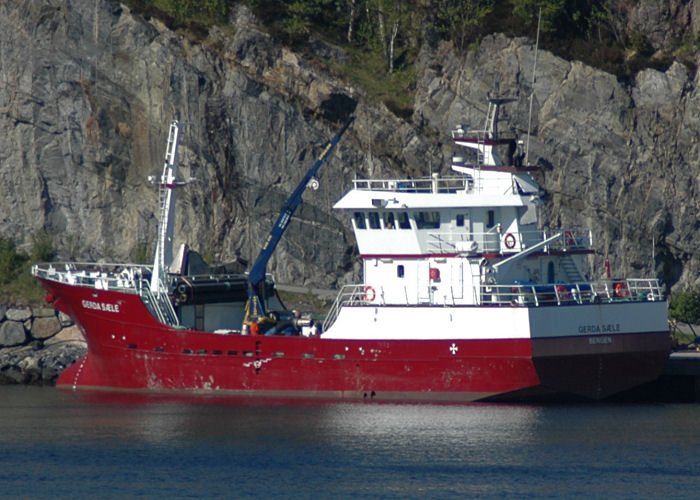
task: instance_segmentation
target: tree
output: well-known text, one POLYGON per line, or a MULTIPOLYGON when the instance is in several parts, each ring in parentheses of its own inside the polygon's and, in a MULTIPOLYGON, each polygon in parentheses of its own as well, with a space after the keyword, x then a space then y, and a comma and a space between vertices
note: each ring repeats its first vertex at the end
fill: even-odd
POLYGON ((7 284, 16 278, 18 271, 27 258, 18 252, 14 241, 10 240, 0 239, 0 283, 7 284))
POLYGON ((495 0, 436 0, 431 2, 429 7, 432 11, 433 25, 437 32, 441 37, 452 41, 457 48, 462 50, 475 39, 475 33, 485 17, 493 11, 495 0))
POLYGON ((283 22, 283 26, 286 32, 293 37, 306 36, 309 34, 313 19, 319 15, 319 3, 311 0, 298 0, 289 3, 286 8, 286 15, 283 22))
POLYGON ((353 28, 357 15, 357 10, 356 8, 357 0, 347 0, 348 6, 348 16, 347 41, 348 43, 352 43, 353 32, 353 28))
POLYGON ((32 251, 31 258, 33 262, 43 262, 50 261, 54 256, 55 252, 52 239, 45 230, 40 230, 32 235, 32 251))
POLYGON ((376 16, 377 22, 377 37, 386 62, 386 68, 388 73, 393 73, 394 69, 397 49, 397 43, 401 33, 400 29, 404 31, 409 28, 410 24, 411 10, 408 6, 406 0, 368 0, 367 8, 376 16))
POLYGON ((692 325, 697 323, 700 318, 700 296, 696 290, 692 289, 686 289, 686 290, 672 294, 669 306, 669 319, 676 321, 687 323, 697 340, 697 335, 693 329, 692 325))
POLYGON ((590 9, 589 2, 581 2, 581 6, 576 0, 510 0, 513 7, 513 16, 521 19, 524 24, 534 28, 537 24, 539 11, 541 8, 541 24, 540 28, 542 32, 556 35, 562 38, 570 37, 576 32, 587 31, 588 14, 580 9, 590 9))

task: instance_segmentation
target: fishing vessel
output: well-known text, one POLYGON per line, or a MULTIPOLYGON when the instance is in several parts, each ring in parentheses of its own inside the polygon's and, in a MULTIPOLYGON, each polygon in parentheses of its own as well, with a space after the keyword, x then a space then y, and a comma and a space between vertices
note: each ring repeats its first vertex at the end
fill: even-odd
POLYGON ((459 153, 453 157, 450 176, 434 174, 425 178, 358 179, 333 208, 348 214, 362 262, 363 282, 342 287, 321 325, 305 315, 285 310, 265 269, 306 188, 316 186, 316 173, 349 125, 350 121, 328 144, 284 206, 254 265, 247 271, 239 264, 212 268, 184 244, 175 252, 172 245, 175 190, 182 184, 177 178, 178 123, 171 123, 163 170, 158 183, 161 197, 158 239, 153 266, 56 263, 34 265, 33 273, 47 290, 47 301, 73 318, 87 338, 87 355, 62 373, 56 385, 67 388, 165 392, 172 391, 241 396, 396 401, 483 401, 553 399, 602 399, 658 378, 670 348, 664 292, 657 278, 613 278, 609 272, 593 279, 588 260, 593 251, 592 232, 571 227, 548 232, 537 224, 542 194, 518 141, 498 135, 498 112, 506 99, 491 99, 483 128, 456 127, 451 136, 459 153))

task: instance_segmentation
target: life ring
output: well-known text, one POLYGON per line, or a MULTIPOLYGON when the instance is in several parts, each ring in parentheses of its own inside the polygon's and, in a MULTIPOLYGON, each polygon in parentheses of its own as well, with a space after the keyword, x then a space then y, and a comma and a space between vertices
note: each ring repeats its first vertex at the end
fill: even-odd
POLYGON ((376 293, 373 287, 371 286, 366 286, 364 290, 364 298, 366 302, 372 302, 374 301, 376 297, 376 293))
POLYGON ((558 285, 556 286, 556 290, 558 297, 562 300, 569 300, 570 298, 570 293, 567 288, 562 285, 558 285))
POLYGON ((630 292, 625 283, 621 282, 619 282, 615 284, 614 289, 615 296, 619 297, 620 298, 627 298, 630 296, 630 292))
POLYGON ((507 249, 512 249, 514 248, 516 244, 516 240, 515 236, 511 233, 507 233, 504 238, 504 243, 507 249))
POLYGON ((571 231, 567 231, 565 232, 566 244, 567 246, 572 247, 576 245, 576 241, 571 231))

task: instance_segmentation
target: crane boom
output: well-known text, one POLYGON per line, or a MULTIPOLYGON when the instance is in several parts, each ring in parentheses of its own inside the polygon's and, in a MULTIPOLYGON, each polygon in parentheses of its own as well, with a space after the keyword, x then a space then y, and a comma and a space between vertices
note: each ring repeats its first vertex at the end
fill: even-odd
POLYGON ((350 118, 341 129, 326 145, 313 166, 309 169, 283 207, 258 256, 248 276, 248 314, 255 312, 260 316, 264 316, 263 303, 261 295, 260 284, 264 281, 267 265, 290 221, 295 211, 301 203, 303 193, 325 160, 332 151, 354 119, 350 118))

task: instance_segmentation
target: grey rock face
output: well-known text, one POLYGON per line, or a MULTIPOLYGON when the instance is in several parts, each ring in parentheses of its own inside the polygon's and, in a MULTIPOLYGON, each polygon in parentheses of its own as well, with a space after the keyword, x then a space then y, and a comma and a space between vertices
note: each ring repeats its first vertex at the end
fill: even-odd
POLYGON ((43 317, 35 318, 33 322, 32 321, 31 334, 32 338, 37 339, 45 339, 51 337, 56 334, 61 330, 61 323, 55 315, 52 317, 43 317))
MULTIPOLYGON (((185 124, 180 151, 181 178, 198 180, 179 192, 175 244, 186 242, 215 260, 254 259, 286 198, 339 126, 337 102, 357 101, 356 121, 320 172, 321 189, 308 193, 267 269, 282 283, 331 287, 358 277, 352 254, 354 243, 346 217, 330 210, 355 177, 422 175, 438 170, 448 173, 449 130, 458 123, 483 124, 488 93, 508 94, 518 99, 504 111, 505 127, 525 135, 534 56, 533 43, 499 36, 486 37, 475 52, 460 56, 446 44, 424 51, 420 58, 413 123, 400 120, 381 105, 369 105, 358 90, 322 73, 255 27, 255 19, 243 8, 236 9, 234 35, 213 28, 204 44, 194 44, 154 20, 144 20, 113 0, 82 0, 50 6, 39 0, 0 2, 0 131, 0 237, 26 236, 20 244, 27 248, 35 231, 47 229, 64 258, 129 261, 143 248, 154 251, 157 193, 145 180, 148 175, 159 174, 169 122, 176 117, 185 124)), ((619 274, 658 275, 670 284, 695 282, 700 266, 697 256, 697 148, 699 132, 697 80, 678 63, 665 72, 645 70, 629 85, 622 85, 611 75, 540 51, 529 159, 543 163, 539 181, 548 193, 543 214, 546 224, 591 228, 601 253, 591 261, 597 267, 606 254, 619 274)))
POLYGON ((53 308, 45 307, 33 307, 32 310, 32 314, 34 318, 47 318, 56 317, 56 312, 53 308))
POLYGON ((5 321, 0 326, 0 347, 13 346, 23 344, 26 339, 25 329, 22 323, 14 321, 5 321))
POLYGON ((25 307, 20 308, 10 308, 6 310, 5 317, 9 320, 19 322, 25 321, 31 318, 33 314, 31 308, 25 307))
MULTIPOLYGON (((334 94, 348 95, 352 91, 325 77, 316 77, 297 57, 280 49, 263 33, 255 30, 244 15, 236 37, 225 39, 215 29, 210 42, 224 44, 217 54, 172 33, 157 21, 145 22, 117 2, 106 1, 80 1, 49 8, 41 1, 3 2, 0 6, 0 44, 3 55, 0 70, 6 83, 0 90, 0 179, 0 237, 27 236, 21 244, 28 247, 31 234, 45 227, 60 250, 60 257, 125 261, 131 259, 139 248, 154 249, 157 193, 146 181, 147 175, 159 173, 169 122, 176 117, 188 124, 181 141, 180 160, 182 179, 196 177, 199 181, 180 193, 175 243, 188 242, 222 262, 239 255, 255 258, 285 199, 339 125, 308 119, 334 94)), ((345 140, 320 176, 321 189, 310 196, 296 217, 270 268, 280 281, 299 281, 309 277, 329 285, 350 268, 348 228, 329 213, 332 202, 338 198, 354 173, 343 164, 357 164, 361 154, 345 140)))
MULTIPOLYGON (((616 273, 632 276, 658 275, 668 284, 696 282, 700 270, 694 248, 699 244, 694 230, 699 206, 696 195, 698 163, 696 152, 700 127, 697 118, 698 100, 694 79, 682 65, 675 63, 664 73, 652 69, 641 72, 632 86, 623 86, 613 76, 575 62, 568 63, 549 53, 541 51, 538 57, 537 82, 534 91, 530 162, 543 162, 539 180, 547 195, 542 215, 548 227, 568 226, 590 228, 600 253, 590 263, 599 271, 607 254, 616 273)), ((504 111, 502 128, 526 137, 534 52, 531 42, 497 35, 485 39, 477 51, 459 59, 447 44, 422 55, 416 114, 425 125, 436 130, 446 130, 458 123, 482 124, 489 92, 516 98, 504 111)))
POLYGON ((50 383, 56 380, 60 373, 83 357, 87 353, 87 348, 85 342, 74 341, 61 344, 54 344, 41 351, 37 361, 37 365, 40 370, 40 379, 46 383, 50 383))
POLYGON ((61 344, 56 344, 41 350, 37 350, 32 346, 24 346, 0 351, 0 384, 32 384, 41 385, 54 383, 59 374, 66 368, 85 355, 86 347, 84 343, 78 342, 70 342, 61 344))
POLYGON ((71 325, 73 324, 73 320, 69 316, 64 313, 59 311, 58 314, 58 318, 62 327, 66 327, 71 325))

